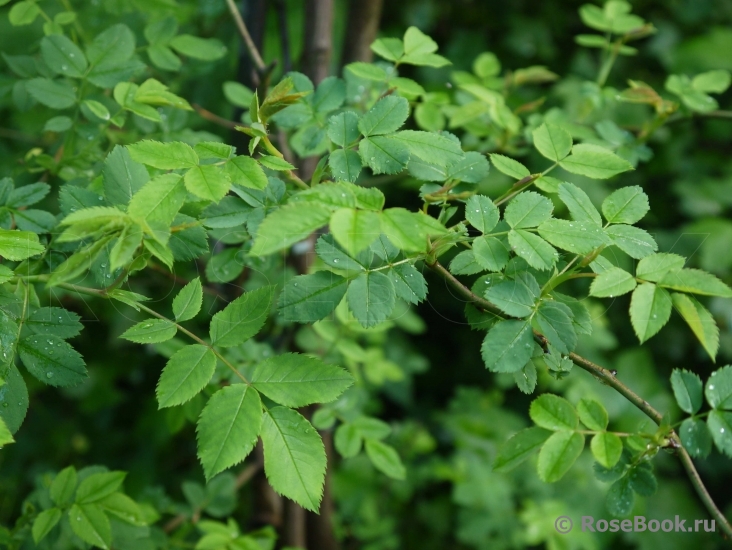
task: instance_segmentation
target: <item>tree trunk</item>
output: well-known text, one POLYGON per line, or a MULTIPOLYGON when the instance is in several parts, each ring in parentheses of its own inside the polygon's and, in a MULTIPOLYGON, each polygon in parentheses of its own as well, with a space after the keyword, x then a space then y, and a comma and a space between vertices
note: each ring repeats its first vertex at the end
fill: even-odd
POLYGON ((333 0, 306 0, 305 15, 305 43, 303 68, 305 74, 309 76, 316 86, 329 74, 332 52, 333 4, 333 0))
POLYGON ((370 49, 371 43, 375 40, 379 26, 383 5, 383 0, 350 0, 348 15, 347 27, 341 59, 341 67, 353 62, 370 62, 374 55, 370 49))

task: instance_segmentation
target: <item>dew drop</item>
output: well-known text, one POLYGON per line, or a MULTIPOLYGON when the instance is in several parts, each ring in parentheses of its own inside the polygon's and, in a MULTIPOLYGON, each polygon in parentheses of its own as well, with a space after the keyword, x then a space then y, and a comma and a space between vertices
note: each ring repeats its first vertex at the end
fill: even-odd
POLYGON ((714 390, 714 385, 710 385, 709 388, 710 390, 714 390))
POLYGON ((654 314, 653 317, 654 319, 657 318, 657 314, 654 314))
POLYGON ((333 263, 338 263, 339 260, 337 259, 332 260, 335 262, 333 263))
POLYGON ((720 428, 720 433, 724 433, 725 431, 725 429, 724 428, 720 428))
POLYGON ((73 53, 69 53, 69 57, 72 58, 76 57, 75 56, 75 54, 73 53))
POLYGON ((6 408, 10 405, 6 402, 4 404, 3 402, 3 407, 6 408))
POLYGON ((47 372, 46 375, 46 377, 50 379, 51 378, 53 377, 53 373, 51 372, 47 372))
POLYGON ((65 71, 66 70, 68 69, 68 66, 64 65, 62 65, 61 69, 65 71))
POLYGON ((475 212, 478 213, 481 211, 478 209, 476 209, 475 212))

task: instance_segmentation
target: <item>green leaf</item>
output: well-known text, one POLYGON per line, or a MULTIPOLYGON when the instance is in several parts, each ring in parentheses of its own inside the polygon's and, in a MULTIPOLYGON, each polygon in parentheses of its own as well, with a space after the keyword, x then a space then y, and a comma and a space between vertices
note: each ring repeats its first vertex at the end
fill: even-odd
POLYGON ((49 494, 55 505, 64 506, 72 501, 77 485, 77 472, 73 466, 69 466, 58 473, 55 477, 49 489, 49 494))
POLYGON ((541 333, 546 337, 550 344, 556 348, 561 353, 567 354, 574 350, 577 342, 577 336, 572 321, 573 316, 572 312, 568 306, 559 302, 549 301, 543 301, 540 305, 537 314, 534 319, 541 333))
MULTIPOLYGON (((94 99, 85 99, 81 106, 86 108, 96 117, 100 120, 109 120, 113 116, 109 113, 109 109, 103 104, 93 100, 94 99)), ((87 116, 86 111, 83 115, 87 116)))
POLYGON ((122 493, 118 492, 109 495, 96 503, 107 513, 115 515, 126 523, 137 526, 146 526, 149 522, 140 506, 129 497, 122 493))
POLYGON ((517 230, 511 230, 508 235, 509 244, 516 254, 525 260, 530 266, 540 270, 549 270, 556 262, 558 258, 558 253, 550 244, 540 237, 524 230, 519 229, 517 230))
POLYGON ((678 430, 679 435, 683 446, 692 457, 705 458, 711 452, 712 444, 712 436, 707 424, 703 420, 696 418, 687 418, 682 423, 678 430))
POLYGON ((253 387, 277 403, 290 407, 297 408, 316 403, 326 403, 335 400, 349 387, 353 384, 353 377, 345 370, 335 365, 328 364, 317 358, 293 353, 288 353, 275 356, 260 362, 250 376, 250 381, 253 387))
POLYGON ((530 191, 519 193, 506 207, 504 213, 504 219, 512 228, 517 229, 535 227, 550 219, 553 209, 553 205, 551 201, 545 197, 537 193, 530 191))
POLYGON ((531 357, 534 343, 532 329, 527 321, 505 320, 496 323, 487 334, 482 344, 481 352, 486 368, 494 372, 515 372, 521 369, 531 357))
POLYGON ((414 213, 402 208, 390 208, 383 211, 381 218, 381 230, 393 244, 402 250, 420 252, 427 248, 427 237, 436 236, 446 233, 444 226, 430 216, 419 212, 414 213))
POLYGON ((564 202, 568 209, 573 220, 580 222, 585 222, 600 226, 602 225, 602 218, 586 193, 574 184, 564 182, 559 185, 558 190, 559 198, 564 202))
POLYGON ((544 482, 551 483, 558 481, 565 475, 580 455, 584 447, 584 437, 580 434, 569 431, 556 431, 544 444, 539 453, 537 468, 539 476, 544 482))
POLYGON ((23 363, 31 374, 44 383, 52 386, 61 387, 74 386, 84 381, 88 377, 83 357, 59 336, 49 335, 32 335, 21 340, 18 345, 18 352, 23 363))
POLYGON ((639 228, 627 225, 620 224, 608 227, 605 231, 615 245, 631 257, 637 259, 641 259, 653 253, 657 250, 657 245, 654 239, 645 231, 639 228))
POLYGON ((295 169, 295 166, 290 163, 284 159, 276 156, 268 155, 263 155, 258 158, 258 160, 263 166, 272 170, 279 171, 287 171, 295 169))
POLYGON ((679 291, 710 296, 718 296, 726 298, 732 297, 732 289, 713 275, 697 269, 690 269, 687 268, 667 273, 658 283, 659 286, 679 291))
POLYGON ((464 156, 461 146, 459 141, 453 140, 436 133, 410 130, 405 130, 397 133, 390 137, 406 145, 411 154, 421 159, 426 162, 440 166, 445 166, 453 164, 460 161, 464 156))
POLYGON ((386 272, 391 280, 397 297, 408 302, 416 305, 425 299, 427 295, 427 284, 422 274, 410 264, 408 263, 394 266, 386 272))
POLYGON ((716 355, 719 348, 719 330, 713 317, 709 311, 700 303, 694 298, 684 294, 672 293, 671 296, 674 307, 685 320, 713 361, 716 359, 716 355))
POLYGON ((45 36, 41 41, 41 49, 42 57, 47 66, 57 74, 75 78, 79 78, 83 77, 88 65, 86 58, 81 50, 69 39, 62 35, 53 35, 51 36, 45 36))
POLYGON ((16 3, 10 10, 8 14, 11 25, 18 26, 28 25, 34 22, 36 18, 40 13, 40 9, 36 3, 31 1, 22 0, 22 1, 16 3))
POLYGON ((121 63, 129 59, 134 54, 135 48, 135 37, 130 28, 123 24, 117 24, 112 26, 96 36, 94 40, 87 49, 87 56, 92 65, 104 67, 117 66, 121 63))
POLYGON ((497 170, 509 176, 518 180, 522 179, 530 175, 529 169, 519 162, 500 154, 494 153, 490 155, 490 160, 497 170))
POLYGON ((732 413, 712 410, 707 419, 707 426, 718 449, 729 457, 732 457, 732 413))
POLYGON ((224 309, 213 316, 210 327, 210 333, 212 344, 223 347, 230 347, 239 345, 258 333, 268 318, 274 294, 274 286, 266 286, 247 292, 227 305, 224 309))
POLYGON ((320 271, 312 274, 295 277, 284 286, 278 306, 285 320, 303 323, 317 321, 329 315, 341 301, 346 293, 348 286, 348 279, 335 274, 329 271, 320 271))
POLYGON ((62 511, 58 508, 54 507, 40 512, 33 522, 32 531, 33 540, 37 545, 58 523, 62 516, 62 511))
POLYGON ((129 152, 131 157, 134 161, 160 169, 165 170, 182 169, 191 168, 198 165, 199 159, 192 147, 185 143, 181 142, 160 142, 149 140, 143 140, 127 146, 129 152))
POLYGON ((636 269, 636 277, 649 281, 657 282, 663 279, 667 273, 681 270, 685 262, 685 258, 676 254, 664 253, 656 253, 643 258, 639 262, 636 269))
POLYGON ((393 310, 395 305, 395 292, 393 284, 390 278, 381 272, 366 272, 361 274, 349 284, 347 295, 348 305, 354 316, 362 326, 368 328, 376 325, 386 320, 393 310))
POLYGON ((54 81, 46 78, 34 78, 25 83, 26 89, 32 97, 42 104, 54 109, 65 109, 73 106, 76 102, 76 95, 72 87, 66 83, 54 81))
POLYGON ((119 490, 127 474, 122 471, 112 471, 92 474, 84 479, 79 485, 76 492, 75 502, 78 504, 89 504, 100 500, 119 490))
POLYGON ((9 429, 2 418, 0 416, 0 449, 6 445, 14 443, 15 441, 11 434, 9 429))
MULTIPOLYGON (((5 384, 0 389, 0 416, 11 433, 17 432, 25 417, 28 407, 28 391, 24 380, 18 369, 12 364, 5 367, 5 373, 3 376, 5 384)), ((0 329, 7 339, 8 331, 11 327, 15 329, 15 334, 17 334, 17 325, 8 320, 6 320, 0 329)), ((12 348, 8 349, 12 353, 12 348)))
POLYGON ((256 160, 247 156, 236 156, 226 162, 225 169, 232 183, 243 187, 262 190, 266 188, 268 184, 268 179, 262 168, 256 160))
POLYGON ((334 444, 336 449, 341 456, 345 458, 350 458, 359 454, 361 450, 363 442, 363 438, 360 432, 354 424, 350 423, 346 423, 341 425, 335 430, 334 437, 334 444))
POLYGON ((603 214, 608 223, 617 224, 617 223, 630 224, 634 224, 644 217, 650 208, 647 196, 639 186, 632 186, 619 189, 611 194, 603 201, 602 208, 603 214))
POLYGON ((125 147, 116 145, 105 161, 103 170, 104 188, 104 195, 108 202, 114 205, 127 205, 134 194, 138 192, 150 179, 147 171, 143 165, 133 161, 125 147))
POLYGON ((508 261, 509 257, 506 247, 501 241, 494 237, 483 236, 476 238, 473 242, 473 254, 476 262, 484 269, 495 272, 500 271, 504 268, 508 261))
POLYGON ((191 35, 185 34, 181 34, 171 39, 170 46, 181 54, 196 59, 204 61, 214 61, 226 56, 227 49, 222 42, 217 39, 213 38, 206 39, 191 35))
POLYGON ((360 174, 362 167, 361 158, 358 153, 352 150, 338 149, 330 154, 328 158, 329 166, 335 180, 344 180, 350 182, 355 182, 360 174))
POLYGON ((404 55, 404 44, 402 40, 397 38, 380 38, 373 42, 370 47, 373 52, 382 57, 390 61, 396 61, 404 55))
POLYGON ((111 546, 111 527, 107 517, 98 505, 94 504, 73 504, 68 513, 72 529, 83 541, 106 550, 111 546))
POLYGON ((381 67, 371 63, 361 62, 355 62, 349 64, 345 67, 349 72, 359 78, 375 81, 385 81, 387 77, 385 70, 381 67))
POLYGON ((666 323, 670 316, 672 305, 671 297, 666 290, 652 283, 642 283, 634 290, 631 301, 630 310, 631 323, 641 343, 647 340, 658 332, 666 323))
POLYGON ((148 319, 148 320, 140 322, 126 330, 120 337, 136 343, 144 344, 164 342, 174 337, 177 332, 177 328, 175 324, 167 320, 159 319, 148 319))
POLYGON ((572 147, 572 137, 564 128, 551 124, 544 123, 533 131, 533 142, 535 147, 542 155, 550 160, 557 162, 563 159, 569 154, 572 147))
POLYGON ((514 317, 525 317, 531 315, 534 309, 534 304, 538 296, 535 294, 534 289, 530 289, 522 279, 518 279, 504 281, 495 285, 491 285, 484 295, 491 302, 508 315, 514 317))
POLYGON ((434 53, 438 48, 436 42, 426 35, 416 27, 412 26, 406 30, 404 37, 404 54, 400 60, 403 63, 421 66, 429 66, 438 68, 450 64, 450 61, 443 57, 434 53))
POLYGON ((377 101, 373 107, 361 117, 358 123, 358 127, 362 134, 366 137, 393 133, 399 129, 405 122, 409 114, 409 104, 407 100, 401 97, 393 95, 389 95, 377 101))
POLYGON ((500 215, 498 209, 490 198, 482 195, 473 195, 468 200, 465 207, 465 213, 467 221, 482 233, 488 233, 497 225, 500 215))
POLYGON ((611 468, 617 464, 621 456, 623 449, 622 439, 613 433, 604 432, 595 435, 591 441, 591 451, 597 462, 606 468, 611 468))
POLYGON ((195 166, 187 171, 184 177, 185 187, 193 194, 203 199, 218 202, 227 194, 231 186, 231 181, 228 172, 215 165, 195 166))
POLYGON ((207 142, 199 142, 194 146, 194 150, 200 159, 208 159, 227 160, 232 159, 235 153, 235 147, 219 142, 209 141, 207 142))
POLYGON ((396 450, 392 447, 380 441, 372 439, 366 439, 365 446, 367 454, 375 468, 393 479, 402 480, 406 478, 406 471, 396 450))
POLYGON ((202 345, 196 344, 183 347, 171 356, 161 374, 156 390, 156 394, 160 409, 182 404, 193 398, 207 385, 214 373, 216 366, 216 356, 212 350, 202 345))
MULTIPOLYGON (((577 406, 577 412, 580 420, 588 429, 596 431, 602 431, 606 429, 608 424, 608 415, 604 407, 598 402, 592 399, 581 399, 577 406)), ((611 468, 613 466, 606 466, 607 468, 611 468)))
POLYGON ((582 254, 586 254, 608 242, 602 228, 591 222, 583 222, 552 219, 543 223, 538 227, 539 235, 553 245, 559 248, 575 253, 582 254))
POLYGON ((259 226, 256 238, 250 254, 256 256, 268 255, 288 247, 306 238, 314 231, 327 224, 331 215, 331 211, 328 207, 307 201, 291 203, 278 209, 266 217, 259 226))
POLYGON ((11 190, 6 202, 6 206, 11 206, 15 208, 18 208, 22 206, 29 206, 38 202, 42 201, 51 189, 51 187, 46 183, 33 183, 11 190))
POLYGON ((137 224, 133 224, 124 228, 114 245, 109 254, 110 264, 109 270, 111 272, 126 265, 133 260, 136 251, 142 242, 143 236, 143 231, 141 226, 137 224))
POLYGON ((58 116, 47 120, 44 126, 43 131, 57 132, 58 133, 63 132, 69 129, 73 124, 72 119, 66 116, 58 116))
POLYGON ((365 439, 381 440, 389 436, 392 432, 391 426, 385 422, 376 418, 364 416, 360 416, 355 419, 351 423, 365 439))
POLYGON ((590 295, 598 297, 609 297, 611 298, 625 294, 635 289, 637 285, 635 278, 629 273, 617 267, 611 267, 598 275, 593 281, 590 287, 590 295))
POLYGON ((612 515, 618 517, 627 516, 632 510, 635 500, 635 494, 632 488, 628 477, 625 476, 613 482, 606 496, 606 508, 612 515))
POLYGON ((196 316, 201 309, 203 296, 202 286, 200 281, 200 277, 196 277, 182 288, 173 301, 173 311, 177 322, 190 320, 196 316))
POLYGON ((705 393, 707 400, 712 408, 732 409, 732 365, 727 365, 713 372, 706 384, 705 393))
POLYGON ((253 449, 262 426, 262 404, 258 393, 246 384, 233 384, 219 390, 209 399, 200 416, 197 426, 198 453, 207 481, 220 472, 242 461, 253 449))
POLYGON ((450 272, 455 275, 470 275, 479 273, 485 269, 481 265, 477 260, 473 250, 465 250, 458 253, 451 261, 449 267, 450 272))
POLYGON ((532 420, 540 427, 554 431, 559 430, 573 430, 577 428, 578 422, 577 414, 573 406, 565 399, 553 394, 542 394, 531 403, 529 414, 532 420))
POLYGON ((42 307, 33 311, 26 319, 25 324, 33 333, 41 335, 53 335, 64 339, 71 338, 79 334, 84 326, 79 322, 80 318, 78 314, 59 307, 42 307))
POLYGON ((696 90, 707 93, 723 93, 729 88, 732 78, 729 71, 720 69, 706 72, 697 75, 692 79, 691 86, 696 90))
POLYGON ((356 141, 360 135, 358 126, 359 118, 355 112, 347 111, 334 116, 330 117, 328 121, 328 136, 331 141, 337 145, 343 147, 347 147, 356 141))
MULTIPOLYGON (((167 46, 160 44, 153 44, 148 47, 147 52, 151 62, 155 66, 161 69, 171 71, 178 71, 182 66, 182 62, 178 56, 167 46)), ((245 107, 249 107, 248 103, 245 107)))
POLYGON ((463 158, 447 167, 446 178, 453 179, 469 183, 479 183, 488 176, 490 169, 490 164, 485 155, 474 151, 465 152, 463 158))
POLYGON ((273 407, 265 414, 262 426, 261 436, 263 444, 265 473, 270 484, 275 491, 293 500, 308 510, 317 511, 322 497, 327 458, 323 444, 317 432, 305 418, 294 410, 283 407, 273 407))
POLYGON ((359 145, 359 152, 362 162, 371 168, 374 174, 396 174, 402 171, 406 167, 410 157, 410 151, 406 145, 390 136, 374 136, 362 139, 359 145))
POLYGON ((249 109, 253 96, 253 91, 249 88, 235 81, 227 81, 223 83, 222 89, 227 100, 234 105, 243 109, 249 109))
POLYGON ((148 182, 133 195, 127 210, 130 217, 148 222, 158 222, 167 227, 172 223, 186 199, 186 191, 181 176, 176 174, 163 174, 152 179, 148 182))
POLYGON ((539 427, 531 427, 522 430, 510 437, 500 448, 493 464, 493 470, 499 472, 506 472, 511 470, 522 463, 550 437, 551 432, 539 427))
POLYGON ((337 242, 350 254, 354 256, 369 246, 381 233, 380 219, 378 214, 374 212, 349 208, 342 208, 333 213, 330 220, 330 229, 337 242))
POLYGON ((559 163, 562 168, 572 173, 578 174, 595 179, 607 179, 625 171, 633 170, 632 165, 626 160, 616 155, 609 150, 599 146, 590 144, 576 144, 572 149, 571 155, 567 157, 559 163))
POLYGON ((318 256, 326 264, 336 269, 347 271, 352 273, 356 273, 364 271, 364 266, 350 256, 336 243, 332 234, 328 234, 320 237, 316 243, 315 249, 318 256))
POLYGON ((699 410, 702 404, 703 399, 702 392, 702 382, 698 375, 685 370, 674 369, 671 376, 671 383, 677 403, 682 410, 690 414, 696 414, 699 410))

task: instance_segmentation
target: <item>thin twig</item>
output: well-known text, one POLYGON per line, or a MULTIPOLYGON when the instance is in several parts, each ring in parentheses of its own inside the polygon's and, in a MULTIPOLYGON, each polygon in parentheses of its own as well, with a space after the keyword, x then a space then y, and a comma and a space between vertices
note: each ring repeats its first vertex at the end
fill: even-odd
POLYGON ((240 126, 240 124, 221 117, 196 104, 191 105, 199 115, 203 118, 216 124, 229 129, 234 129, 238 126, 240 126))
MULTIPOLYGON (((604 368, 575 353, 570 353, 569 357, 574 364, 590 373, 618 392, 650 418, 657 424, 661 423, 663 415, 646 401, 617 379, 613 371, 604 368)), ((669 437, 671 441, 671 447, 675 449, 697 493, 711 515, 720 525, 727 536, 732 537, 732 527, 726 518, 715 504, 699 475, 690 456, 681 443, 680 439, 676 433, 672 431, 669 437)), ((438 262, 427 265, 449 283, 463 297, 476 305, 480 308, 502 317, 506 316, 496 306, 487 300, 475 294, 438 262)), ((546 345, 546 340, 543 335, 535 333, 535 339, 541 344, 546 345)))
POLYGON ((259 72, 264 72, 266 68, 266 65, 259 52, 250 35, 237 6, 234 0, 226 0, 228 6, 234 20, 243 39, 251 58, 259 72))

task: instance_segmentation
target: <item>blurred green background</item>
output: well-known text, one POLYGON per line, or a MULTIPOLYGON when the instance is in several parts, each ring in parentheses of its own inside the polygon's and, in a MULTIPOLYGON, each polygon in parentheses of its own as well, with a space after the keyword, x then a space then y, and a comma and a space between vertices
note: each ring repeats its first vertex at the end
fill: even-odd
MULTIPOLYGON (((530 397, 519 393, 511 380, 486 372, 479 354, 482 333, 470 330, 464 321, 463 306, 438 279, 427 274, 431 297, 418 311, 424 321, 424 331, 391 333, 384 345, 388 358, 408 364, 412 374, 405 380, 385 384, 372 399, 373 412, 396 425, 396 443, 411 473, 407 482, 395 482, 375 473, 363 456, 338 462, 334 470, 335 517, 343 548, 408 549, 599 548, 722 548, 719 537, 705 534, 621 533, 557 535, 553 523, 558 515, 609 517, 603 506, 607 485, 595 479, 588 451, 559 484, 544 485, 528 463, 509 474, 492 473, 491 464, 497 448, 511 433, 526 425, 530 397)), ((113 303, 72 301, 63 304, 82 315, 86 328, 74 344, 87 360, 91 380, 81 387, 62 390, 48 388, 28 378, 32 406, 15 444, 0 453, 0 525, 13 523, 39 475, 71 465, 100 464, 129 471, 127 492, 170 513, 187 509, 181 482, 204 483, 195 453, 195 402, 183 414, 158 411, 152 395, 164 358, 116 338, 132 322, 129 308, 115 312, 113 303)), ((452 70, 469 70, 477 54, 492 50, 507 70, 543 64, 563 78, 559 85, 533 90, 526 100, 546 95, 544 109, 580 103, 581 79, 594 79, 598 69, 597 52, 577 47, 573 36, 587 31, 576 12, 584 2, 564 0, 498 2, 491 0, 385 0, 379 36, 399 36, 412 24, 434 37, 453 65, 442 69, 404 69, 430 91, 449 91, 452 70)), ((641 185, 650 198, 651 210, 642 225, 656 237, 661 251, 687 255, 691 264, 732 282, 732 119, 693 118, 664 127, 648 144, 654 156, 635 171, 603 183, 561 173, 598 200, 618 186, 641 185)), ((706 378, 713 369, 732 362, 732 300, 713 299, 706 302, 720 325, 721 350, 715 368, 678 316, 641 349, 628 322, 628 295, 613 302, 587 301, 595 320, 594 335, 580 340, 579 353, 618 371, 618 377, 657 408, 678 417, 668 381, 672 368, 688 368, 706 378)), ((732 70, 732 0, 635 0, 633 11, 653 23, 659 32, 637 43, 638 56, 620 58, 607 84, 623 89, 628 79, 644 81, 660 91, 668 73, 694 73, 721 68, 732 70)), ((222 83, 233 79, 248 83, 245 56, 223 0, 180 0, 174 8, 168 0, 93 0, 83 10, 85 26, 97 32, 110 24, 110 15, 139 32, 150 15, 173 12, 188 33, 221 39, 234 53, 215 63, 191 62, 177 75, 160 76, 178 94, 229 120, 239 115, 223 96, 222 83)), ((13 76, 0 60, 0 175, 18 175, 20 181, 32 181, 21 173, 22 158, 34 147, 44 147, 53 138, 41 132, 46 117, 36 109, 18 110, 13 103, 13 76)), ((265 61, 280 60, 274 79, 283 72, 282 44, 277 9, 284 10, 289 31, 290 65, 296 70, 303 45, 304 9, 301 0, 244 2, 245 17, 255 36, 262 36, 265 61)), ((654 496, 637 500, 634 513, 651 518, 707 518, 678 461, 670 455, 655 460, 660 486, 654 496)), ((541 377, 539 389, 551 389, 572 399, 594 395, 606 404, 615 430, 634 429, 644 418, 630 404, 577 368, 563 382, 541 377)), ((728 517, 732 516, 732 461, 715 452, 697 465, 712 495, 728 517)), ((4 15, 0 17, 0 50, 9 54, 26 53, 43 36, 38 28, 10 27, 4 15)), ((416 204, 417 183, 405 177, 375 182, 387 194, 387 205, 416 204)), ((256 524, 255 485, 247 485, 224 506, 244 525, 256 524)), ((346 0, 335 0, 333 75, 339 71, 348 7, 346 0)), ((169 279, 150 274, 139 289, 161 300, 151 307, 167 308, 175 286, 169 279)), ((209 131, 233 143, 238 137, 192 113, 178 125, 209 131)), ((496 196, 509 182, 496 172, 480 185, 484 192, 496 196)), ((718 98, 722 109, 732 109, 731 91, 718 98)))

